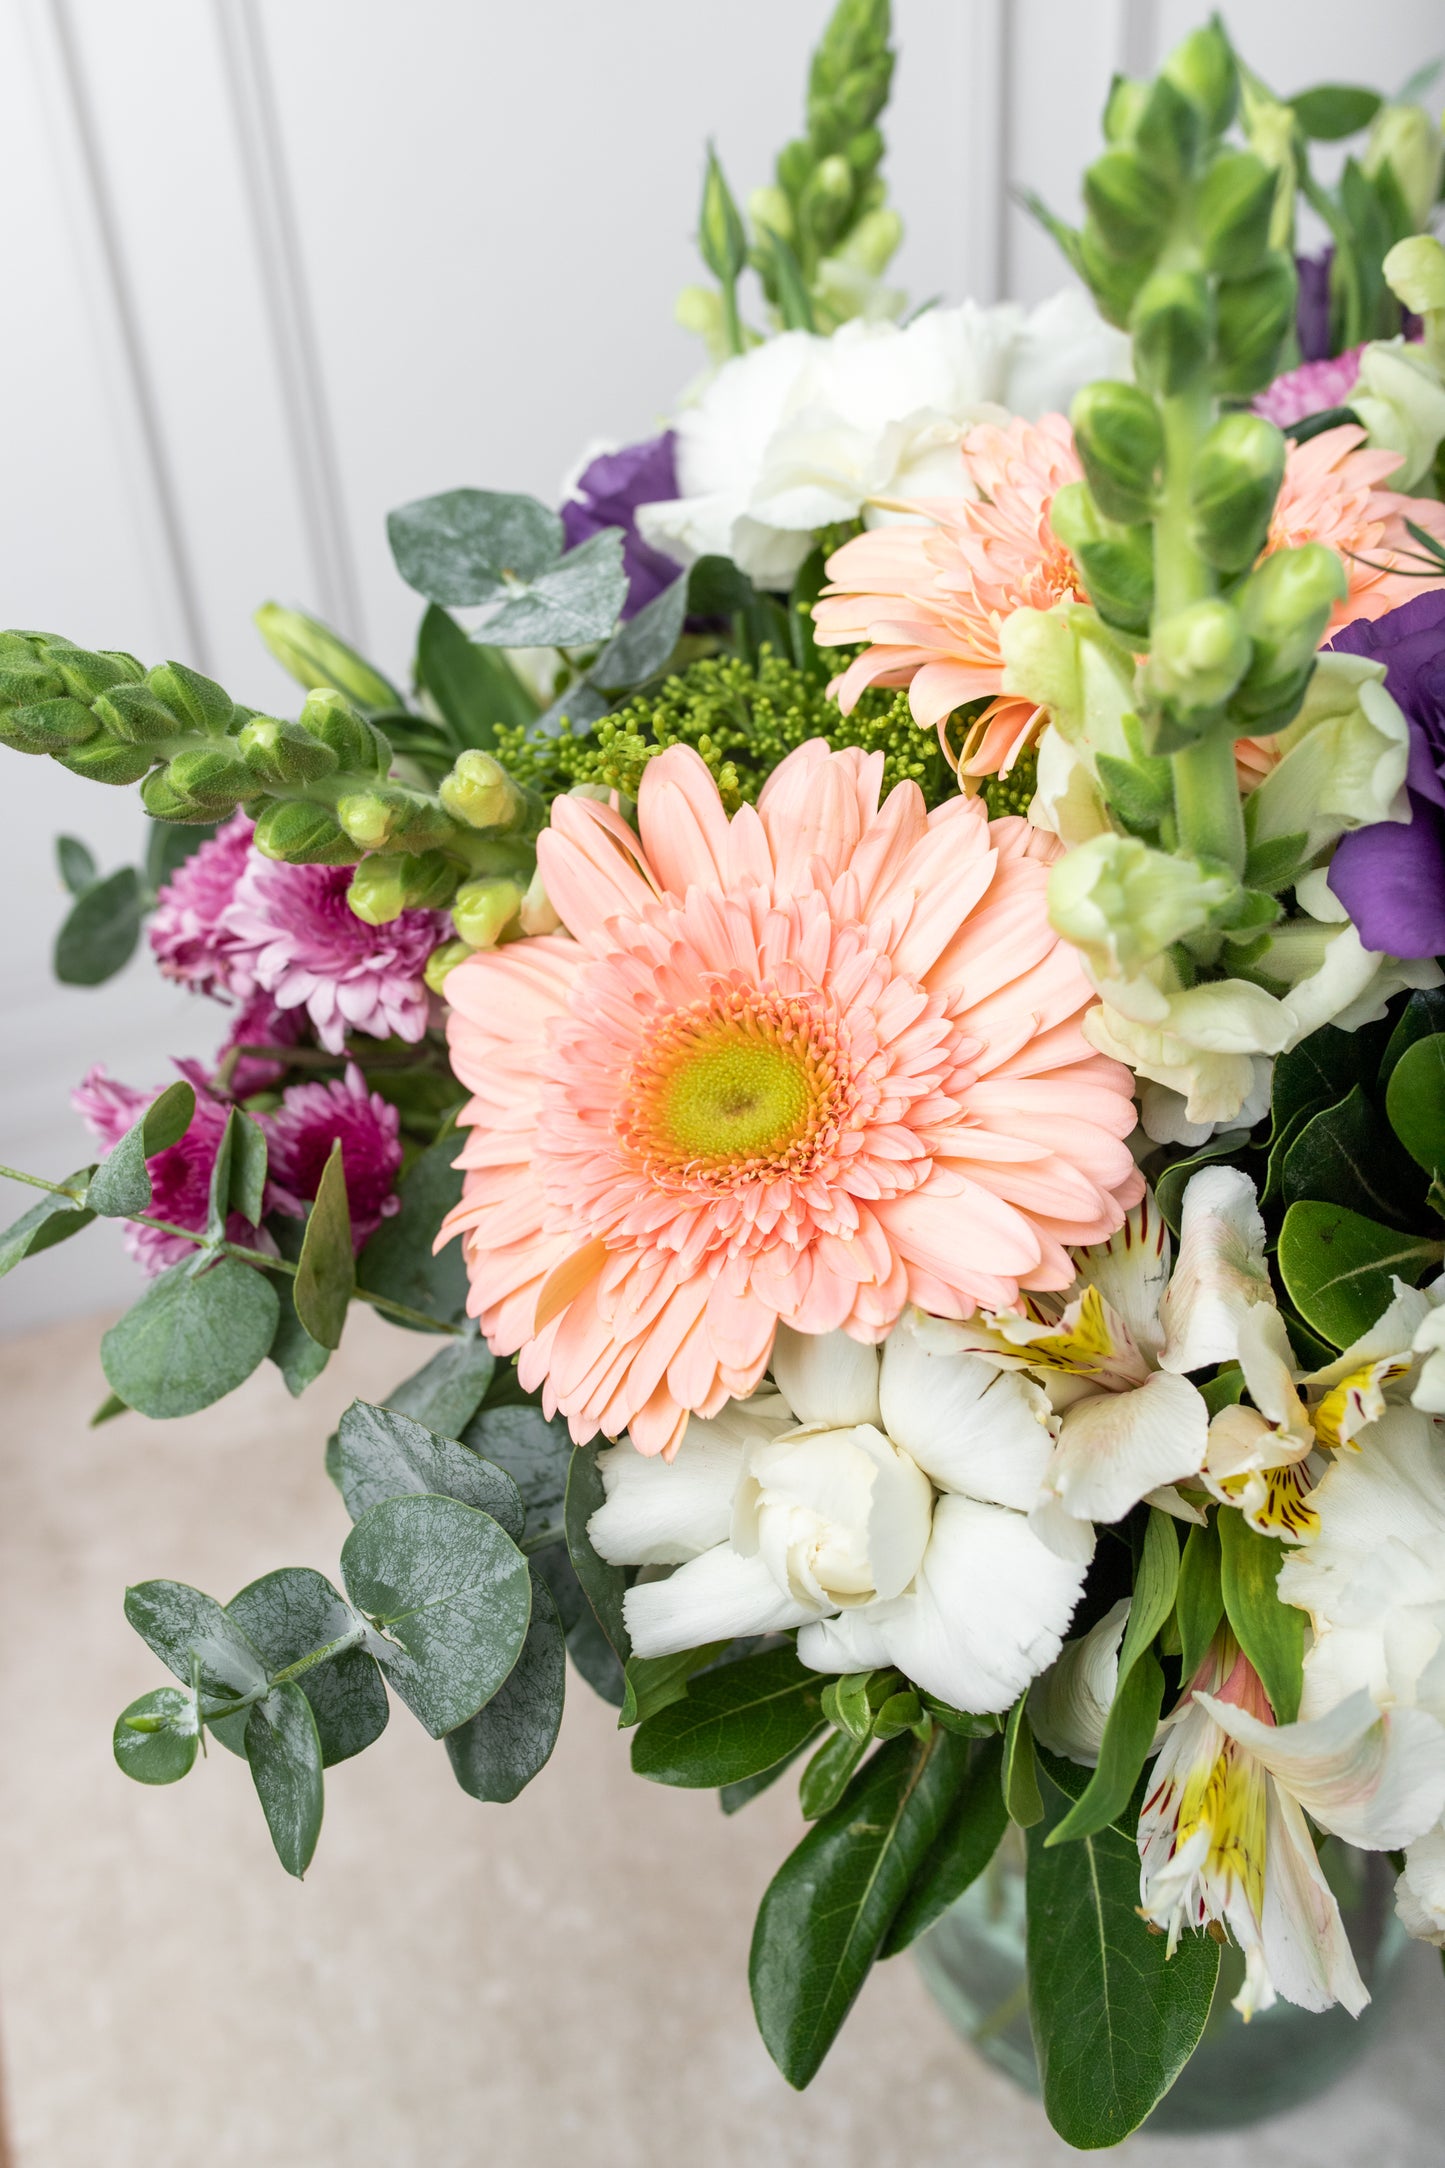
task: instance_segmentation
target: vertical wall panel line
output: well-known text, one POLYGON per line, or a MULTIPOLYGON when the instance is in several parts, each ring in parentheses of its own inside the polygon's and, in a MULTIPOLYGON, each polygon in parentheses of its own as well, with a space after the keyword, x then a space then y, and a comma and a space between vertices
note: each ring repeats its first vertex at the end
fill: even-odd
POLYGON ((239 147, 243 181, 253 231, 315 592, 306 599, 332 626, 353 642, 364 646, 362 610, 320 354, 310 306, 299 233, 272 75, 256 0, 212 0, 239 147))
POLYGON ((972 236, 963 291, 983 304, 1005 299, 1009 293, 1011 200, 1009 191, 1012 82, 1009 0, 971 0, 969 19, 970 114, 968 200, 964 208, 965 230, 972 236))
POLYGON ((114 405, 118 449, 125 474, 127 503, 140 531, 143 552, 165 634, 193 666, 208 669, 208 643, 166 447, 157 396, 146 360, 135 294, 100 155, 78 39, 67 0, 24 0, 24 18, 53 142, 57 172, 65 202, 80 285, 90 309, 105 383, 114 405))
POLYGON ((1116 72, 1138 78, 1152 75, 1159 64, 1159 29, 1157 0, 1113 0, 1114 24, 1112 43, 1116 72))

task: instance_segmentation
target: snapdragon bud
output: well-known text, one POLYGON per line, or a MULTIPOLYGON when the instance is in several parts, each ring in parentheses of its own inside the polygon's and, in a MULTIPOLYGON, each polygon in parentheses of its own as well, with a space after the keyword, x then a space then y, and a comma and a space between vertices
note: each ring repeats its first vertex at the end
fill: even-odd
POLYGON ((434 802, 422 794, 394 784, 379 784, 371 789, 343 794, 337 801, 336 817, 352 841, 367 851, 397 848, 419 852, 445 843, 454 833, 446 816, 434 802))
POLYGON ((1277 177, 1262 160, 1249 151, 1225 150, 1214 159, 1200 184, 1194 210, 1208 270, 1233 279, 1248 275, 1259 269, 1268 248, 1277 177))
POLYGON ((725 286, 733 284, 744 269, 747 258, 747 241, 745 228, 713 147, 709 144, 698 232, 699 250, 709 270, 725 286))
POLYGON ((392 749, 384 734, 355 710, 343 694, 333 688, 317 688, 308 695, 297 721, 300 728, 331 749, 342 773, 386 777, 391 764, 392 749))
POLYGON ((302 800, 274 800, 260 811, 252 839, 256 847, 268 858, 294 864, 355 865, 361 854, 344 833, 329 809, 302 800))
POLYGON ((1214 324, 1214 306, 1210 285, 1201 273, 1183 269, 1158 271, 1148 279, 1135 300, 1130 319, 1136 372, 1144 385, 1164 397, 1185 391, 1199 381, 1209 360, 1214 324))
POLYGON ((476 829, 504 828, 514 825, 524 806, 524 796, 499 762, 486 751, 470 749, 460 753, 449 775, 440 783, 438 794, 445 809, 459 822, 476 829))
POLYGON ((1103 379, 1083 386, 1069 409, 1075 444, 1099 510, 1110 520, 1132 526, 1149 518, 1165 455, 1162 426, 1156 402, 1136 386, 1103 379))
POLYGON ((445 981, 451 971, 476 951, 466 942, 459 939, 444 943, 433 950, 425 965, 423 974, 426 985, 431 992, 439 995, 443 994, 445 981))
MULTIPOLYGON (((826 250, 840 233, 852 206, 854 193, 854 174, 848 158, 833 152, 818 162, 803 189, 799 204, 799 216, 820 250, 826 250)), ((871 162, 868 145, 861 153, 865 170, 871 162)))
POLYGON ((363 860, 356 870, 348 891, 348 904, 355 915, 373 926, 392 922, 407 909, 443 907, 456 890, 459 868, 438 851, 419 854, 388 855, 374 854, 363 860))
POLYGON ((17 751, 40 755, 57 755, 85 744, 100 735, 101 726, 89 707, 65 696, 28 702, 0 712, 0 742, 17 751))
POLYGON ((517 917, 523 898, 523 891, 515 880, 505 876, 485 876, 461 885, 452 901, 452 917, 458 936, 473 949, 490 949, 496 946, 502 934, 517 917))
POLYGON ((1280 430, 1260 416, 1241 412, 1224 415, 1205 436, 1189 473, 1191 536, 1200 553, 1219 570, 1230 575, 1247 570, 1263 548, 1285 465, 1288 447, 1280 430))
POLYGON ((58 672, 22 636, 7 633, 0 636, 0 713, 11 707, 63 696, 66 689, 58 672))
POLYGON ((235 798, 223 798, 218 805, 193 796, 177 787, 172 780, 169 765, 155 768, 145 775, 141 785, 141 798, 147 812, 153 819, 170 823, 193 824, 209 824, 216 820, 219 812, 232 810, 236 802, 235 798))
POLYGON ((121 682, 92 700, 93 711, 109 733, 126 742, 140 746, 160 745, 188 733, 184 722, 145 684, 121 682))
POLYGON ((1078 266, 1106 320, 1120 328, 1127 328, 1135 299, 1149 274, 1150 259, 1146 257, 1134 262, 1122 262, 1108 251, 1091 218, 1086 218, 1078 243, 1078 266))
POLYGON ((1146 632, 1150 621, 1154 595, 1152 527, 1145 525, 1128 527, 1103 519, 1085 482, 1067 484, 1055 494, 1050 507, 1050 522, 1056 535, 1074 558, 1091 602, 1110 626, 1130 634, 1146 632))
POLYGON ((215 682, 182 664, 171 662, 155 666, 145 674, 145 683, 176 717, 181 729, 189 728, 200 734, 215 738, 223 737, 233 726, 236 710, 230 696, 215 682))
POLYGON ((546 892, 540 869, 534 873, 523 898, 519 911, 519 924, 524 935, 531 936, 553 934, 561 928, 562 921, 546 892))
POLYGON ((1110 254, 1123 263, 1144 264, 1153 261, 1172 215, 1173 197, 1132 148, 1110 149, 1088 167, 1083 178, 1083 197, 1098 237, 1110 254))
POLYGON ((1146 679, 1151 693, 1183 723, 1219 712, 1241 679, 1251 659, 1251 645, 1235 608, 1225 600, 1210 597, 1186 606, 1155 625, 1146 679))
POLYGON ((1107 99, 1103 119, 1103 128, 1106 139, 1110 144, 1126 144, 1132 140, 1147 98, 1149 86, 1146 81, 1116 74, 1107 99))
POLYGON ((141 781, 151 768, 154 756, 148 749, 128 745, 99 733, 87 742, 55 755, 59 765, 88 780, 114 786, 128 786, 141 781))
POLYGON ((881 206, 867 211, 854 225, 837 250, 835 259, 856 267, 872 278, 880 278, 901 244, 903 237, 903 222, 894 210, 881 206))
POLYGON ((1434 235, 1415 235, 1396 244, 1383 259, 1383 273, 1389 286, 1404 307, 1424 321, 1423 353, 1435 369, 1445 377, 1445 248, 1434 235))
POLYGON ((335 751, 301 726, 266 716, 258 716, 244 724, 234 741, 252 778, 268 784, 288 787, 309 785, 337 772, 338 760, 335 751))
POLYGON ((1277 250, 1268 255, 1260 268, 1248 277, 1221 281, 1217 290, 1218 325, 1216 365, 1213 378, 1214 389, 1227 398, 1245 398, 1264 388, 1277 373, 1295 322, 1299 282, 1292 257, 1277 250))
POLYGON ((1384 104, 1374 118, 1362 160, 1364 172, 1373 179, 1388 167, 1392 173, 1413 226, 1418 229, 1427 226, 1441 190, 1442 156, 1445 150, 1439 130, 1422 106, 1411 104, 1384 104))
POLYGON ((181 800, 217 810, 230 810, 255 789, 255 777, 244 760, 238 758, 234 743, 209 744, 183 750, 157 773, 181 800))
POLYGON ((1291 713, 1303 694, 1332 609, 1348 592, 1346 573, 1337 553, 1321 544, 1313 543, 1274 552, 1255 568, 1234 596, 1241 622, 1253 646, 1253 657, 1235 696, 1235 713, 1242 719, 1257 720, 1287 707, 1291 713))
POLYGON ((1158 185, 1175 191, 1195 170, 1203 149, 1206 130, 1204 115, 1198 103, 1163 72, 1151 83, 1137 122, 1134 139, 1136 150, 1158 185))
POLYGON ((1240 81, 1237 63, 1227 35, 1217 16, 1206 25, 1187 36, 1163 62, 1162 75, 1197 106, 1211 135, 1222 135, 1234 120, 1240 96, 1240 81))
POLYGON ((304 688, 335 688, 362 708, 396 708, 404 705, 400 694, 379 672, 326 625, 306 613, 270 602, 257 609, 252 619, 271 653, 286 671, 304 688))
POLYGON ((1112 980, 1131 978, 1177 942, 1208 927, 1217 914, 1227 909, 1239 890, 1232 873, 1188 855, 1156 851, 1137 838, 1101 834, 1060 857, 1049 872, 1047 913, 1055 931, 1082 951, 1097 979, 1112 980))
POLYGON ((86 651, 60 639, 42 641, 45 659, 60 677, 66 691, 78 700, 89 703, 112 688, 139 683, 145 674, 136 659, 118 651, 86 651))

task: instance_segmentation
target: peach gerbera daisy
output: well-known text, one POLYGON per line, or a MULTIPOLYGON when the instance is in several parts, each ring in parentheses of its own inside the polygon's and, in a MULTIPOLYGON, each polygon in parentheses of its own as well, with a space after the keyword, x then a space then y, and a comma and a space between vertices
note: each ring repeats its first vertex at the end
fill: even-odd
POLYGON ((1445 584, 1445 576, 1420 579, 1420 551, 1406 532, 1406 519, 1445 539, 1445 507, 1435 500, 1406 496, 1378 486, 1404 463, 1399 452, 1365 447, 1366 431, 1357 424, 1342 424, 1300 444, 1290 443, 1283 481, 1270 525, 1265 554, 1310 542, 1324 543, 1340 553, 1349 583, 1347 596, 1336 604, 1324 639, 1360 618, 1376 619, 1429 587, 1445 584))
POLYGON ((932 500, 905 506, 930 524, 894 525, 863 533, 834 553, 826 567, 831 583, 813 612, 819 645, 873 643, 843 672, 834 689, 846 714, 867 685, 909 686, 913 716, 924 727, 940 727, 958 707, 983 698, 990 702, 969 730, 959 765, 964 775, 1006 774, 1042 717, 1031 702, 1004 695, 999 627, 1019 607, 1049 608, 1061 600, 1087 600, 1074 561, 1053 533, 1048 516, 1055 492, 1082 475, 1067 419, 1055 413, 1038 421, 978 425, 964 437, 961 454, 970 496, 961 500, 932 500))
POLYGON ((780 765, 754 806, 727 818, 710 772, 690 748, 672 747, 644 770, 635 832, 598 801, 560 797, 539 844, 539 868, 567 933, 524 939, 465 961, 447 976, 453 1068, 470 1090, 464 1193, 441 1236, 463 1235, 473 1313, 498 1354, 520 1353, 520 1379, 567 1416, 576 1441, 624 1432, 646 1453, 675 1450, 691 1411, 709 1417, 762 1379, 779 1324, 879 1341, 910 1301, 950 1318, 1015 1305, 1021 1289, 1063 1289, 1076 1274, 1066 1247, 1107 1237, 1142 1190, 1124 1139, 1134 1125, 1129 1071, 1093 1051, 1079 1026, 1094 996, 1075 955, 1049 928, 1044 894, 1054 841, 961 797, 928 814, 916 785, 903 782, 878 806, 883 758, 809 742, 780 765))

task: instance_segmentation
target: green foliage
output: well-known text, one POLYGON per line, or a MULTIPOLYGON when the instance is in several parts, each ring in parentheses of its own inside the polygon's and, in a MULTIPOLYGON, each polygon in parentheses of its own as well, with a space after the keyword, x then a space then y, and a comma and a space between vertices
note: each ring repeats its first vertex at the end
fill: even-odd
POLYGON ((1215 1516, 1221 1550, 1221 1588, 1225 1615, 1244 1653, 1260 1677, 1278 1722, 1291 1724, 1298 1717, 1301 1692, 1305 1613, 1279 1599, 1276 1583, 1285 1548, 1277 1541, 1255 1532, 1239 1511, 1222 1510, 1215 1516))
POLYGON ((459 1325, 465 1317, 467 1278, 460 1242, 452 1242, 436 1255, 432 1249, 444 1215, 461 1199, 462 1173, 453 1166, 461 1141, 449 1131, 433 1146, 418 1155, 398 1185, 399 1210, 382 1222, 364 1246, 357 1261, 357 1281, 369 1294, 380 1294, 444 1325, 459 1325))
POLYGON ((431 602, 447 606, 490 605, 490 615, 470 633, 473 640, 488 646, 585 646, 612 633, 627 593, 620 530, 605 529, 564 555, 564 534, 559 516, 530 497, 461 488, 404 505, 388 515, 388 536, 400 575, 431 602))
POLYGON ((275 1687, 253 1706, 245 1727, 246 1756, 278 1858, 288 1873, 300 1879, 311 1861, 320 1832, 323 1809, 322 1757, 316 1722, 309 1701, 298 1684, 288 1683, 275 1687))
POLYGON ((1433 1176, 1445 1169, 1445 1032, 1438 1032, 1409 1044, 1396 1060, 1388 1081, 1386 1105, 1390 1126, 1413 1159, 1433 1176))
POLYGON ((755 1777, 783 1762, 815 1735, 823 1723, 820 1676, 801 1664, 791 1644, 701 1673, 691 1681, 687 1695, 641 1723, 634 1734, 631 1763, 635 1772, 654 1781, 693 1788, 719 1788, 755 1777))
POLYGON ((625 1568, 605 1562, 593 1547, 588 1531, 588 1522, 604 1502, 605 1492, 594 1448, 574 1450, 570 1460, 564 1503, 564 1525, 568 1556, 594 1617, 619 1663, 625 1667, 631 1655, 631 1645, 623 1611, 623 1599, 627 1583, 625 1568))
POLYGON ((452 1339, 427 1364, 390 1393, 384 1406, 426 1425, 429 1429, 449 1438, 461 1438, 488 1393, 496 1372, 495 1357, 478 1331, 452 1339))
POLYGON ((333 1143, 307 1222, 292 1292, 297 1316, 304 1330, 320 1346, 334 1350, 339 1345, 356 1279, 341 1141, 333 1143))
POLYGON ((448 1734, 444 1743, 457 1781, 469 1795, 483 1801, 502 1803, 512 1801, 549 1760, 560 1728, 565 1696, 565 1642, 561 1621, 547 1583, 534 1563, 531 1569, 532 1614, 522 1650, 504 1683, 469 1721, 448 1734))
MULTIPOLYGON (((317 1651, 354 1638, 355 1618, 349 1607, 325 1576, 309 1568, 281 1568, 245 1586, 224 1608, 259 1657, 270 1682, 317 1651)), ((311 1664, 300 1670, 294 1683, 310 1704, 324 1767, 351 1758, 372 1744, 386 1727, 390 1709, 377 1664, 366 1648, 358 1645, 340 1647, 323 1663, 311 1664)), ((210 1729, 232 1752, 245 1753, 246 1711, 210 1720, 210 1729)))
POLYGON ((1027 1695, 1020 1697, 1009 1713, 1004 1738, 1001 1772, 1001 1785, 1008 1818, 1021 1828, 1030 1828, 1043 1818, 1043 1806, 1038 1781, 1034 1741, 1026 1710, 1027 1695))
POLYGON ((338 1431, 338 1481, 347 1509, 355 1522, 378 1502, 409 1495, 444 1495, 493 1517, 514 1542, 521 1540, 526 1515, 522 1499, 511 1477, 464 1444, 394 1410, 357 1400, 342 1415, 338 1431))
POLYGON ((1219 1947, 1204 1934, 1186 1934, 1171 1959, 1164 1936, 1151 1932, 1139 1915, 1139 1862, 1136 1842, 1110 1827, 1083 1838, 1079 1848, 1053 1848, 1047 1839, 1069 1808, 1069 1797, 1044 1773, 1042 1819, 1029 1831, 1027 1897, 1030 2016, 1045 2108, 1055 2130, 1073 2147, 1092 2150, 1117 2144, 1141 2123, 1174 2081, 1198 2042, 1209 2013, 1219 1965, 1219 1947))
POLYGON ((892 1957, 915 1941, 968 1889, 993 1858, 1009 1821, 1002 1790, 1003 1739, 996 1736, 978 1741, 969 1756, 966 1776, 931 1847, 924 1857, 886 1933, 879 1951, 880 1957, 892 1957))
POLYGON ((429 696, 442 718, 454 748, 492 749, 499 724, 527 730, 536 719, 537 703, 502 651, 475 643, 440 604, 431 603, 424 614, 419 631, 415 673, 419 689, 429 696))
POLYGON ((657 1658, 628 1657, 624 1670, 625 1692, 619 1715, 619 1728, 630 1728, 686 1697, 691 1676, 715 1663, 730 1645, 726 1642, 713 1642, 696 1648, 657 1658))
POLYGON ((1223 1616, 1220 1539, 1217 1513, 1203 1525, 1190 1528, 1179 1564, 1176 1616, 1180 1645, 1180 1682, 1186 1686, 1196 1675, 1223 1616))
POLYGON ((87 1168, 66 1177, 61 1190, 77 1192, 76 1196, 52 1193, 46 1195, 0 1234, 0 1278, 26 1257, 39 1253, 79 1232, 93 1221, 95 1213, 76 1199, 83 1196, 94 1168, 87 1168))
POLYGON ((1392 1299, 1394 1277, 1416 1285, 1430 1266, 1438 1267, 1445 1255, 1440 1241, 1411 1236, 1343 1207, 1309 1200, 1291 1204, 1281 1226, 1277 1255, 1279 1272, 1291 1300, 1308 1325, 1333 1346, 1343 1349, 1368 1330, 1392 1299))
POLYGON ((193 1695, 176 1688, 157 1688, 133 1701, 116 1720, 112 1741, 115 1760, 124 1773, 140 1783, 162 1786, 182 1779, 194 1765, 200 1746, 200 1727, 193 1695))
POLYGON ((102 1337, 101 1357, 107 1380, 128 1407, 159 1420, 195 1413, 237 1388, 266 1357, 278 1322, 279 1300, 268 1276, 249 1265, 224 1255, 198 1272, 185 1260, 155 1279, 139 1301, 102 1337))
POLYGON ((118 973, 128 962, 138 943, 146 899, 140 875, 133 867, 123 867, 83 887, 57 934, 53 960, 54 975, 64 984, 87 986, 99 985, 118 973))

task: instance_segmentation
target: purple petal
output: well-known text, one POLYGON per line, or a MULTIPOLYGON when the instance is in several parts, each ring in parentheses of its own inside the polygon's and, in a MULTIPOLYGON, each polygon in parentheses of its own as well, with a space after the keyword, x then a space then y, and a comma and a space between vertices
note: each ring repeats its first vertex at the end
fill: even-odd
POLYGON ((1346 834, 1338 844, 1328 877, 1328 886, 1347 909, 1365 947, 1402 958, 1423 958, 1445 953, 1445 821, 1435 807, 1411 793, 1412 820, 1408 825, 1381 823, 1346 834))

